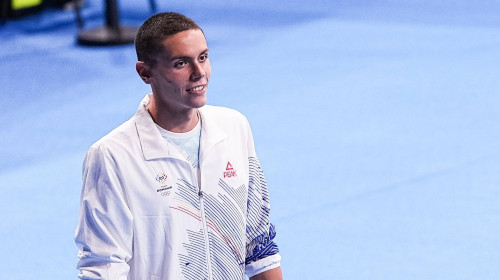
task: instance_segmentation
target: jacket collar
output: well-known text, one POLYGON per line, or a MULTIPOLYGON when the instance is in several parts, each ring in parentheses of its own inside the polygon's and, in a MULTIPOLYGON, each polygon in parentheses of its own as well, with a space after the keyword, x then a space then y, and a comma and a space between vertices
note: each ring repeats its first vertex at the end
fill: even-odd
MULTIPOLYGON (((147 109, 152 93, 144 97, 140 104, 135 116, 135 123, 142 151, 143 155, 146 160, 150 160, 168 157, 172 157, 178 153, 176 149, 167 143, 160 133, 147 109)), ((199 109, 201 117, 202 127, 200 146, 202 151, 209 149, 213 146, 222 141, 228 136, 226 134, 222 129, 209 115, 205 106, 199 109)))

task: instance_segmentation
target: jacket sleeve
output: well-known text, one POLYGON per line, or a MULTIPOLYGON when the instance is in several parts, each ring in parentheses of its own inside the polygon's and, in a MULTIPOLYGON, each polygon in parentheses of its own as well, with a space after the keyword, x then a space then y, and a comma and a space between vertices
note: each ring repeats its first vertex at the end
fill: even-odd
POLYGON ((246 273, 249 278, 255 275, 280 266, 280 258, 278 247, 274 241, 276 234, 275 228, 270 221, 270 204, 268 188, 261 166, 255 152, 253 137, 250 128, 248 127, 249 134, 248 138, 249 156, 249 179, 248 190, 247 213, 247 226, 246 231, 247 235, 246 256, 246 273))
POLYGON ((79 249, 79 261, 77 267, 82 272, 78 275, 80 279, 101 279, 126 280, 129 270, 127 262, 132 256, 132 242, 133 234, 131 213, 126 201, 126 197, 122 188, 121 179, 117 172, 116 164, 111 156, 105 149, 98 147, 92 147, 86 154, 83 167, 83 184, 81 198, 79 221, 75 234, 75 241, 79 249))

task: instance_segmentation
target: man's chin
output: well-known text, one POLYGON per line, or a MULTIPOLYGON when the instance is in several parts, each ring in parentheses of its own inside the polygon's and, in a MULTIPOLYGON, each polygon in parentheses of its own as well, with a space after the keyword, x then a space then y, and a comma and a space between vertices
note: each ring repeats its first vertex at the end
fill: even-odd
POLYGON ((206 97, 204 96, 199 96, 199 97, 194 100, 193 99, 192 106, 194 108, 200 108, 204 106, 205 104, 206 106, 206 97))

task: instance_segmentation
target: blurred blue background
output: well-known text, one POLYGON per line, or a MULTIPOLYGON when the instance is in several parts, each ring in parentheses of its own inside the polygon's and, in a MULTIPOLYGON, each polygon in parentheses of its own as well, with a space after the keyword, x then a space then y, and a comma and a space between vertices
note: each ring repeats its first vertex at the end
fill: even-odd
MULTIPOLYGON (((204 29, 211 52, 212 76, 207 103, 235 108, 247 115, 252 125, 258 153, 270 186, 273 221, 276 225, 285 279, 500 279, 500 78, 500 1, 407 0, 339 1, 220 0, 216 1, 171 0, 158 2, 158 11, 176 11, 190 16, 204 29)), ((140 100, 150 90, 135 73, 135 52, 132 45, 108 47, 84 47, 76 44, 77 29, 73 11, 46 9, 40 13, 10 21, 0 28, 0 268, 0 279, 76 279, 77 249, 72 240, 78 214, 81 183, 81 165, 85 151, 94 142, 134 114, 140 100)), ((119 1, 121 24, 138 27, 151 13, 148 1, 119 1)), ((103 1, 87 0, 82 10, 86 29, 104 25, 103 1)))

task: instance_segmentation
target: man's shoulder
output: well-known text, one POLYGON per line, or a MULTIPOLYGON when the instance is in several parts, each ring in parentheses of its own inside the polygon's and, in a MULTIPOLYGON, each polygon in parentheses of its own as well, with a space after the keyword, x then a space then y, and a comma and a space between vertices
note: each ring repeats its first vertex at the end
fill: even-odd
POLYGON ((137 134, 135 126, 135 122, 133 118, 131 118, 115 128, 91 145, 90 150, 102 149, 107 150, 115 148, 126 148, 131 143, 129 143, 137 134))

